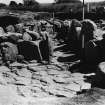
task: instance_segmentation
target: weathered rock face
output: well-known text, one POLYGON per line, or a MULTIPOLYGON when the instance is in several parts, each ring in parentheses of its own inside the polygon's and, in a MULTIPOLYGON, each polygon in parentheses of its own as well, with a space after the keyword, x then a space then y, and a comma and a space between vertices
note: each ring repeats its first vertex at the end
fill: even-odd
POLYGON ((18 54, 18 50, 16 45, 9 42, 3 42, 3 44, 2 42, 0 46, 1 48, 1 52, 3 61, 6 62, 8 61, 12 62, 16 61, 16 59, 18 54))
POLYGON ((27 60, 39 60, 40 58, 38 50, 38 47, 34 44, 28 41, 22 41, 24 42, 19 42, 18 45, 19 54, 24 56, 24 59, 27 60))

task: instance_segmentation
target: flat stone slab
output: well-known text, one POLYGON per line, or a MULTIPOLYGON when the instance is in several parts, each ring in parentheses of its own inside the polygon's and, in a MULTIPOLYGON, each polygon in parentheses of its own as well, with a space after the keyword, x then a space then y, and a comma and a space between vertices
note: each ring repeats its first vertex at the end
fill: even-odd
POLYGON ((4 105, 27 105, 33 104, 38 105, 57 105, 61 104, 59 99, 59 101, 57 100, 60 98, 69 98, 76 97, 78 92, 80 92, 85 89, 87 90, 91 88, 91 84, 84 82, 84 74, 75 73, 73 74, 66 70, 66 65, 60 63, 60 65, 56 64, 48 65, 43 65, 35 63, 32 63, 25 65, 18 63, 14 63, 13 65, 12 63, 10 69, 4 66, 1 66, 0 69, 0 92, 4 91, 3 92, 0 98, 0 100, 4 99, 3 104, 2 103, 2 101, 0 101, 1 105, 3 105, 8 101, 8 103, 4 105), (13 91, 13 95, 11 94, 10 100, 9 98, 8 100, 6 94, 8 94, 12 93, 13 91), (14 94, 19 98, 14 98, 14 94), (41 98, 43 99, 39 101, 37 100, 41 98), (46 99, 46 101, 41 101, 44 99, 46 99), (52 99, 52 98, 56 99, 52 101, 52 99), (50 101, 46 102, 48 98, 48 100, 50 101), (49 100, 50 98, 51 100, 49 100), (11 93, 8 93, 9 92, 11 93), (3 96, 4 95, 6 96, 3 96), (13 100, 12 98, 13 97, 13 100), (28 100, 30 101, 27 101, 28 100), (33 100, 35 101, 32 101, 33 100), (8 104, 9 103, 11 104, 8 104))

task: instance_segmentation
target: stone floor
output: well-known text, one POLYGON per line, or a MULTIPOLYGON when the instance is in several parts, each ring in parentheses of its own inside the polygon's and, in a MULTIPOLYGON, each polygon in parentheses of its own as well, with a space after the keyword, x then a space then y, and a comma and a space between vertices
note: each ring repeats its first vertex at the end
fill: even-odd
MULTIPOLYGON (((36 62, 37 61, 31 61, 28 65, 19 63, 16 62, 10 65, 10 68, 3 66, 0 67, 0 105, 94 105, 92 104, 94 103, 90 104, 90 99, 89 100, 88 95, 83 94, 79 95, 77 94, 82 92, 91 90, 91 84, 87 82, 85 82, 85 80, 84 76, 87 76, 94 75, 93 73, 91 74, 71 73, 72 72, 68 71, 68 66, 66 61, 66 63, 62 62, 62 63, 57 61, 57 58, 60 56, 69 56, 64 54, 61 52, 57 51, 55 52, 54 53, 54 57, 52 60, 52 64, 48 65, 41 64, 36 62), (89 104, 87 104, 83 101, 88 99, 89 103, 89 104)), ((80 61, 76 61, 74 62, 69 62, 71 65, 80 61)), ((94 104, 95 105, 105 105, 105 104, 94 104)), ((72 55, 71 53, 70 57, 72 55)))
POLYGON ((91 84, 89 83, 84 82, 84 76, 87 74, 75 73, 71 73, 66 69, 68 69, 66 64, 57 62, 56 57, 53 59, 53 63, 50 65, 43 65, 39 63, 36 63, 36 61, 34 61, 26 65, 25 64, 21 64, 16 62, 10 65, 10 68, 3 66, 0 67, 0 101, 1 105, 42 105, 56 105, 60 104, 60 100, 62 103, 62 99, 71 98, 77 96, 77 93, 82 91, 86 89, 86 90, 91 88, 91 84))

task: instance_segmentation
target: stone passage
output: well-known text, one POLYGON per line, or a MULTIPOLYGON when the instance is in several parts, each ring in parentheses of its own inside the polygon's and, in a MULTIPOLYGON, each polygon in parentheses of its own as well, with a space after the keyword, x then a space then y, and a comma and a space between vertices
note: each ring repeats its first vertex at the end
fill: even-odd
POLYGON ((66 70, 66 66, 62 64, 43 65, 36 63, 31 63, 27 65, 18 63, 14 63, 12 64, 10 69, 4 66, 1 66, 0 69, 0 104, 2 105, 6 104, 4 105, 59 105, 61 100, 67 98, 71 98, 77 96, 77 92, 80 92, 85 89, 89 89, 91 88, 91 84, 84 82, 84 75, 86 74, 75 73, 71 74, 70 72, 66 70), (62 68, 64 69, 61 69, 62 68))

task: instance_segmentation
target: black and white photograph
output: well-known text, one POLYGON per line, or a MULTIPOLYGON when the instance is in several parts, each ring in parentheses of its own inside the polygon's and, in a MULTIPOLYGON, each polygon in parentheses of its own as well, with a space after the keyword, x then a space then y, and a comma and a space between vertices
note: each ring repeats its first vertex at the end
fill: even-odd
POLYGON ((105 105, 105 0, 0 0, 0 105, 105 105))

